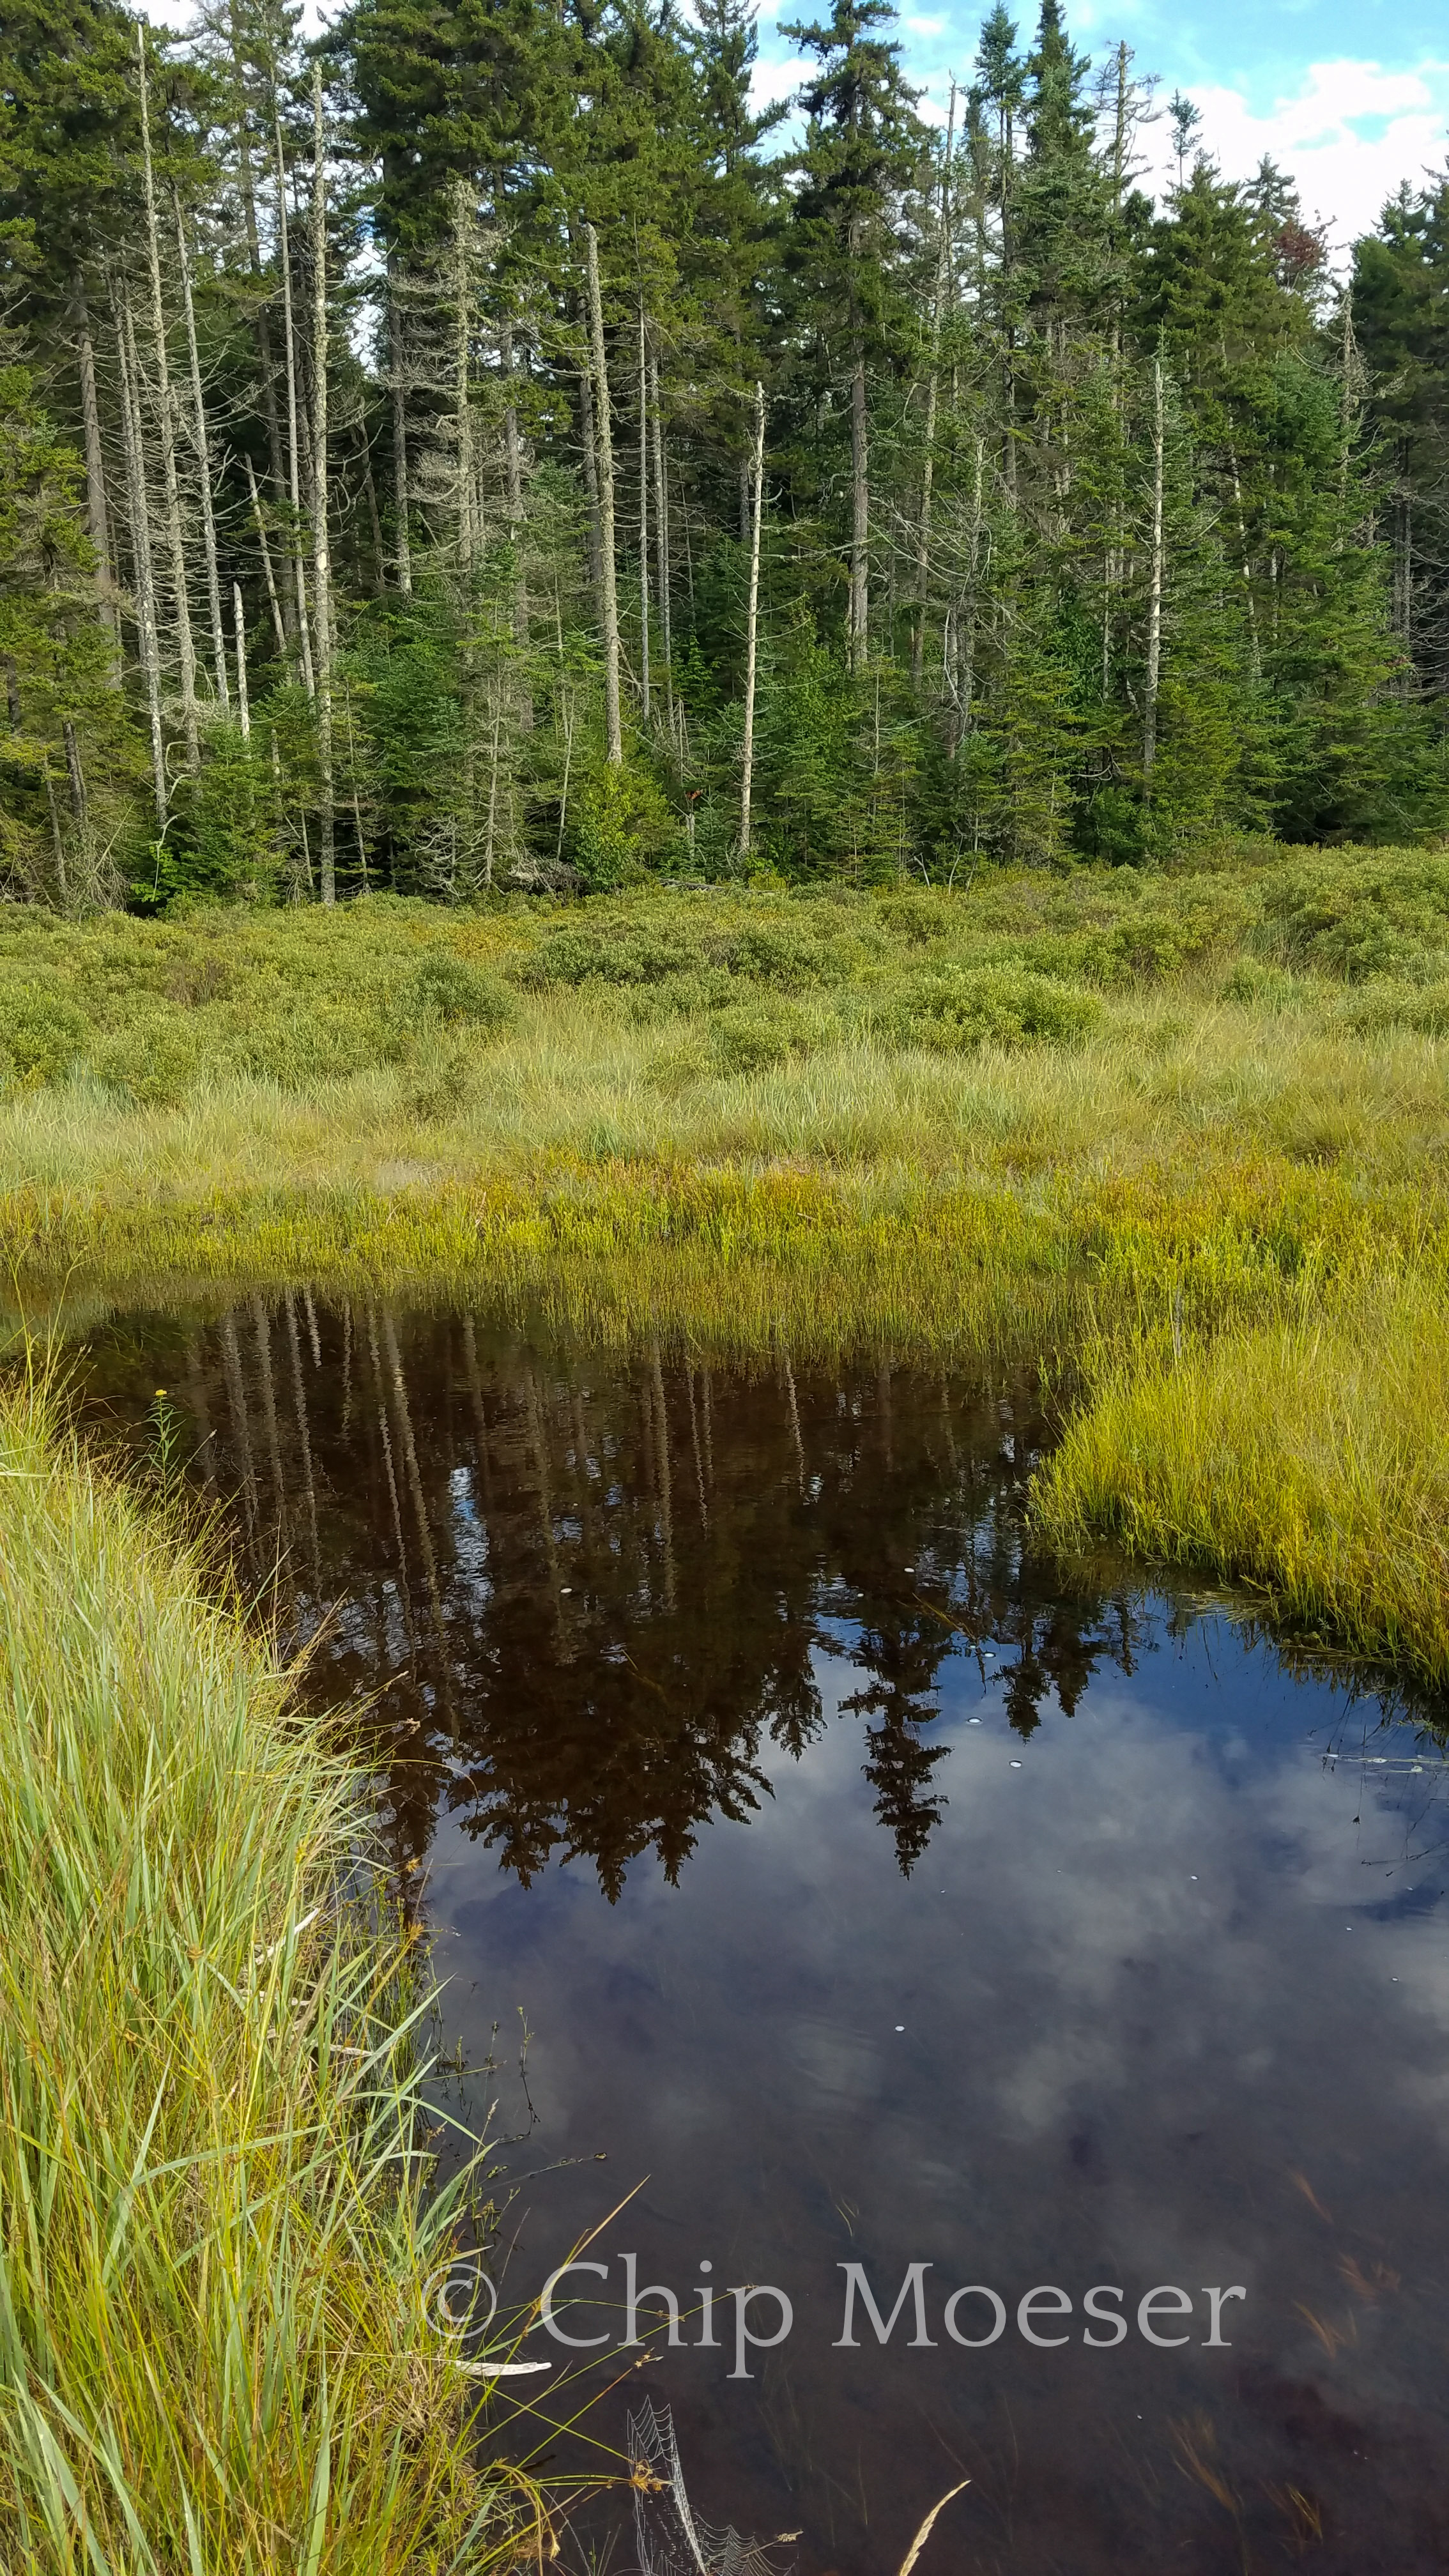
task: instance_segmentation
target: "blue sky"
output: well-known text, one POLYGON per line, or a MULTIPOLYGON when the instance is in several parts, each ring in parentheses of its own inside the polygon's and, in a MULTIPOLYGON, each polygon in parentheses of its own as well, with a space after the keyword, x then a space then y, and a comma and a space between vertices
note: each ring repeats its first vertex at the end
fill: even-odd
MULTIPOLYGON (((1161 102, 1180 86, 1201 109, 1203 139, 1228 177, 1247 177, 1267 151, 1298 181, 1306 213, 1329 220, 1339 249, 1372 224, 1385 198, 1405 177, 1416 183, 1425 167, 1442 168, 1449 153, 1449 14, 1440 0, 1249 0, 1190 0, 1185 8, 1159 0, 1066 0, 1074 42, 1100 57, 1125 39, 1134 52, 1136 73, 1159 73, 1161 102)), ((904 0, 900 27, 911 77, 926 85, 925 111, 944 117, 951 77, 968 78, 984 7, 904 0)), ((761 13, 761 92, 779 97, 794 84, 791 49, 775 34, 775 19, 816 15, 816 8, 768 0, 761 13)), ((1143 157, 1165 166, 1165 117, 1142 138, 1143 157)), ((1022 42, 1032 33, 1036 0, 1021 0, 1022 42)))
MULTIPOLYGON (((1426 168, 1442 169, 1449 151, 1449 13, 1442 0, 1216 0, 1187 0, 1066 0, 1073 40, 1098 57, 1114 51, 1123 37, 1134 50, 1138 75, 1160 74, 1160 100, 1180 86, 1202 110, 1204 141, 1228 177, 1248 177, 1266 150, 1297 179, 1307 216, 1328 220, 1338 252, 1373 223, 1384 200, 1406 178, 1417 183, 1426 168)), ((901 33, 911 76, 925 88, 923 111, 944 119, 952 76, 969 78, 981 19, 990 1, 902 0, 901 33)), ((776 20, 823 14, 828 0, 763 0, 758 91, 763 99, 788 95, 800 78, 799 59, 776 32, 776 20)), ((1166 166, 1164 118, 1143 137, 1147 184, 1159 183, 1166 166)), ((147 15, 175 28, 193 16, 192 0, 147 0, 147 15)), ((1022 39, 1029 40, 1038 0, 1022 0, 1022 39)), ((308 0, 306 22, 317 24, 317 0, 308 0)))

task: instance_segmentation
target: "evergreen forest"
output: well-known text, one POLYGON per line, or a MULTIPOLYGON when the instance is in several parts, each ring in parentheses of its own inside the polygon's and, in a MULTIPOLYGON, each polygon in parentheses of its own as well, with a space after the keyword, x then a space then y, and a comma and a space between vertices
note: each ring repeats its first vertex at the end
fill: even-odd
POLYGON ((0 862, 7 894, 73 914, 177 899, 321 901, 381 891, 440 899, 722 880, 960 885, 978 865, 1167 859, 1232 835, 1405 844, 1449 823, 1443 712, 1449 680, 1449 175, 1413 174, 1345 263, 1273 163, 1235 185, 1198 149, 1192 104, 1163 98, 1124 44, 1089 62, 1051 0, 1032 29, 994 9, 941 124, 907 81, 889 0, 848 0, 786 29, 800 56, 794 99, 757 113, 749 1, 357 0, 310 46, 286 0, 210 0, 181 40, 102 0, 11 0, 0 42, 0 862), (1155 200, 1140 185, 1151 128, 1174 174, 1155 200))

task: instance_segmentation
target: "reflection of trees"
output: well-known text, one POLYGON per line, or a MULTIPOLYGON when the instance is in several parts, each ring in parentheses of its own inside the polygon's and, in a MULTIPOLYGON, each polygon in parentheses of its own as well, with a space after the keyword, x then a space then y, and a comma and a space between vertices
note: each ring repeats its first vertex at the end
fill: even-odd
POLYGON ((712 1813, 743 1819, 769 1794, 769 1757, 798 1758, 826 1724, 815 1674, 822 1645, 843 1650, 861 1679, 838 1713, 864 1722, 864 1770, 905 1872, 922 1856, 942 1809, 947 1746, 930 1740, 947 1659, 973 1653, 1025 1736, 1052 1695, 1069 1715, 1101 1658, 1129 1663, 1134 1623, 1126 1596, 1069 1599, 1023 1551, 1018 1502, 1045 1431, 1030 1396, 950 1386, 887 1367, 827 1374, 792 1369, 713 1376, 648 1350, 632 1358, 553 1354, 465 1318, 405 1318, 359 1305, 319 1316, 310 1301, 251 1302, 208 1327, 117 1338, 97 1356, 98 1391, 139 1425, 161 1366, 196 1420, 197 1472, 231 1498, 234 1546, 253 1583, 277 1566, 286 1623, 314 1642, 304 1688, 319 1705, 366 1701, 391 1789, 390 1824, 400 1862, 420 1853, 444 1809, 525 1882, 554 1861, 588 1857, 611 1896, 648 1850, 676 1877, 712 1813))
POLYGON ((949 1748, 924 1744, 918 1730, 937 1716, 934 1698, 940 1665, 953 1643, 950 1631, 907 1608, 897 1613, 887 1612, 862 1628, 849 1660, 872 1676, 867 1686, 841 1702, 841 1710, 877 1720, 867 1726, 864 1773, 876 1793, 876 1814, 893 1836, 902 1872, 907 1876, 926 1847, 944 1802, 932 1793, 934 1772, 949 1748))

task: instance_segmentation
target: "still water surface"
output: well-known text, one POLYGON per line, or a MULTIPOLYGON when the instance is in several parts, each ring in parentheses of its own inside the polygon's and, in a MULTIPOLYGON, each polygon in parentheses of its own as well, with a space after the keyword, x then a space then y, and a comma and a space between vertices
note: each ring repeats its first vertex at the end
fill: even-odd
MULTIPOLYGON (((983 1384, 892 1369, 707 1371, 654 1351, 601 1357, 467 1318, 323 1307, 303 1297, 181 1319, 134 1315, 96 1332, 80 1369, 89 1414, 117 1438, 155 1449, 155 1388, 166 1386, 171 1450, 225 1507, 240 1563, 260 1588, 278 1567, 285 1626, 317 1640, 306 1688, 321 1706, 357 1699, 398 1870, 441 1934, 445 2032, 475 2066, 495 2058, 517 2190, 508 2288, 523 2300, 634 2184, 639 2193, 588 2252, 609 2267, 563 2324, 622 2340, 625 2267, 676 2290, 697 2348, 702 2290, 715 2288, 719 2346, 676 2350, 600 2399, 589 2430, 614 2446, 642 2390, 673 2405, 692 2500, 710 2522, 796 2538, 776 2554, 804 2576, 893 2576, 928 2505, 961 2477, 920 2569, 1148 2576, 1303 2565, 1344 2576, 1449 2568, 1449 1984, 1445 1765, 1431 1725, 1277 1649, 1224 1603, 1068 1574, 1023 1547, 1020 1505, 1046 1433, 1031 1381, 983 1384), (783 2289, 794 2329, 735 2379, 732 2285, 783 2289), (854 2348, 839 2348, 850 2262, 889 2314, 910 2264, 920 2264, 926 2343, 909 2297, 884 2349, 857 2303, 854 2348), (945 2300, 970 2284, 996 2291, 1007 2324, 984 2349, 949 2339, 945 2300), (1121 2290, 1125 2337, 1083 2313, 1094 2284, 1121 2290)), ((997 2311, 979 2295, 952 2312, 962 2335, 986 2336, 997 2311)), ((601 2512, 613 2566, 636 2563, 626 2518, 601 2512)), ((763 2336, 781 2313, 762 2299, 745 2312, 763 2336)))

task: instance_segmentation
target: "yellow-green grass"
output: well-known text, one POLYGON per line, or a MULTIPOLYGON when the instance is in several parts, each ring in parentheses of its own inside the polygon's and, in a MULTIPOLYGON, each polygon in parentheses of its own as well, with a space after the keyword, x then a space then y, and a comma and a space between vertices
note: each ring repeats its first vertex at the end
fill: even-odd
MULTIPOLYGON (((654 1332, 725 1354, 886 1347, 905 1357, 1037 1347, 1069 1386, 1080 1349, 1115 1352, 1125 1388, 1164 1329, 1230 1383, 1239 1337, 1283 1330, 1283 1370, 1263 1387, 1264 1423, 1313 1396, 1302 1376, 1315 1322, 1378 1285, 1414 1288, 1433 1339, 1449 1272, 1449 855, 1418 852, 1285 853, 1249 848, 1171 878, 1110 871, 984 876, 966 892, 805 897, 731 889, 464 915, 374 901, 336 915, 199 915, 187 922, 0 925, 0 1037, 14 1069, 0 1096, 0 1241, 17 1303, 89 1317, 109 1300, 178 1301, 198 1290, 287 1283, 488 1301, 609 1339, 654 1332)), ((1254 1571, 1239 1541, 1200 1514, 1191 1546, 1209 1567, 1254 1571)), ((1416 1626, 1391 1628, 1410 1660, 1416 1626)))
POLYGON ((1270 1016, 1183 986, 1110 1006, 1086 1042, 955 1056, 885 1052, 866 1041, 756 1073, 672 1078, 673 1028, 622 1028, 599 998, 548 999, 444 1096, 418 1102, 414 1075, 390 1069, 297 1095, 268 1084, 201 1086, 176 1106, 131 1105, 77 1086, 31 1091, 0 1105, 0 1225, 15 1284, 33 1297, 70 1285, 129 1293, 239 1278, 487 1295, 548 1308, 593 1331, 667 1330, 735 1348, 836 1348, 863 1340, 932 1349, 1066 1330, 1086 1287, 1134 1320, 1182 1290, 1190 1316, 1270 1312, 1314 1277, 1401 1263, 1444 1268, 1449 1050, 1437 1039, 1389 1028, 1354 1036, 1305 1014, 1270 1016))
POLYGON ((1261 1589, 1272 1609, 1298 1631, 1409 1667, 1441 1689, 1449 1687, 1449 1340, 1442 1303, 1417 1280, 1365 1285, 1291 1320, 1241 1326, 1210 1339, 1174 1341, 1170 1333, 1098 1350, 1090 1394, 1035 1482, 1033 1516, 1039 1537, 1060 1548, 1082 1547, 1103 1533, 1149 1558, 1202 1565, 1261 1589))
POLYGON ((182 1535, 99 1477, 24 1388, 0 1402, 0 2565, 15 2576, 172 2576, 172 2570, 282 2576, 483 2569, 509 2548, 519 2520, 507 2485, 479 2474, 469 2422, 481 2398, 425 2319, 424 2284, 450 2244, 465 2183, 429 2196, 419 2028, 426 2012, 405 1927, 360 1890, 358 1783, 290 1710, 286 1676, 227 1606, 182 1535))

